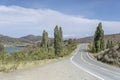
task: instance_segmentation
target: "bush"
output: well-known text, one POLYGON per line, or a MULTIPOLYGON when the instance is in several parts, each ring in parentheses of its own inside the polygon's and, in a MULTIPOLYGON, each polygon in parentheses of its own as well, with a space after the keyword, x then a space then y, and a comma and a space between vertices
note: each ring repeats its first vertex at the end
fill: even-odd
POLYGON ((19 52, 14 52, 12 55, 13 59, 16 61, 22 61, 26 60, 26 56, 25 53, 19 52))
POLYGON ((2 64, 5 64, 10 62, 11 60, 12 62, 12 56, 3 51, 3 52, 0 53, 0 60, 2 64))

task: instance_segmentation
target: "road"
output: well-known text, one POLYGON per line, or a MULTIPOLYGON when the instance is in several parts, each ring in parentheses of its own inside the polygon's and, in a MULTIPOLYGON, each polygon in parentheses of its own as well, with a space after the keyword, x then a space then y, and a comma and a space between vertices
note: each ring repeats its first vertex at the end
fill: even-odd
POLYGON ((75 55, 71 58, 71 62, 78 67, 82 69, 92 75, 99 79, 104 80, 120 80, 120 69, 115 67, 110 66, 106 64, 99 62, 95 60, 90 57, 89 56, 87 50, 87 44, 81 44, 80 48, 79 46, 79 51, 77 51, 75 55))

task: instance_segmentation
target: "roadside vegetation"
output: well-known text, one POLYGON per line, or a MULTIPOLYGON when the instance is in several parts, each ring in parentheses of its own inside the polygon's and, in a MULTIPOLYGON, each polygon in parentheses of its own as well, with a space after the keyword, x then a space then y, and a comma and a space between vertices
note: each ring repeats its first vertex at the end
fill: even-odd
POLYGON ((97 60, 111 65, 118 66, 120 67, 120 42, 114 42, 111 40, 109 40, 105 41, 104 36, 104 30, 102 28, 102 23, 99 23, 95 32, 94 38, 93 42, 88 45, 88 48, 90 49, 88 49, 90 53, 90 57, 91 56, 97 60))
POLYGON ((48 33, 44 30, 42 36, 42 41, 30 46, 29 46, 26 48, 20 51, 15 52, 10 54, 6 52, 5 53, 4 47, 1 43, 0 46, 0 71, 6 72, 13 71, 20 68, 20 67, 24 67, 29 65, 33 65, 40 64, 45 61, 46 63, 49 62, 50 62, 50 60, 58 59, 69 55, 73 51, 76 49, 77 45, 78 44, 76 40, 71 39, 65 40, 63 40, 63 35, 62 28, 57 26, 56 26, 54 30, 54 39, 50 40, 48 37, 48 33))

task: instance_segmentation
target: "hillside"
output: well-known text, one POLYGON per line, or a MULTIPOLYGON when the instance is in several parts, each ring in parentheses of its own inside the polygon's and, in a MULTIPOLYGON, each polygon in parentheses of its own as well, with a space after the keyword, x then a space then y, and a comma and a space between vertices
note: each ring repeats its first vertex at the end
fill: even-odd
MULTIPOLYGON (((105 35, 105 40, 111 40, 115 42, 119 42, 120 40, 120 33, 118 34, 105 35)), ((79 42, 84 43, 89 43, 93 41, 93 36, 89 37, 87 37, 78 39, 79 42)))
POLYGON ((9 36, 0 35, 0 42, 4 44, 6 46, 11 45, 20 46, 24 46, 32 44, 36 42, 40 42, 42 38, 43 37, 39 36, 30 35, 18 38, 9 37, 9 36))
MULTIPOLYGON (((40 42, 42 40, 42 36, 29 35, 18 38, 15 38, 3 35, 0 35, 0 42, 4 44, 5 45, 20 45, 18 46, 22 45, 20 46, 28 45, 38 42, 40 42)), ((120 40, 120 34, 113 34, 111 35, 107 35, 105 36, 105 40, 111 40, 115 42, 119 42, 120 40)), ((92 37, 87 37, 78 39, 79 42, 84 43, 88 43, 93 41, 93 37, 91 36, 92 37)), ((51 39, 51 38, 50 37, 50 39, 51 39)))
POLYGON ((29 35, 19 38, 20 40, 33 42, 37 42, 42 40, 42 36, 29 35))

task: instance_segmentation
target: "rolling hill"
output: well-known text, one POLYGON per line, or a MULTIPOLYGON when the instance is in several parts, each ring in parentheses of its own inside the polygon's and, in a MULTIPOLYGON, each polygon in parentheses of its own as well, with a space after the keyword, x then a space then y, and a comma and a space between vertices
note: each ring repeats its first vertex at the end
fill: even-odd
POLYGON ((10 45, 19 46, 23 46, 30 45, 36 42, 40 42, 42 38, 41 36, 29 35, 23 37, 17 38, 15 38, 3 35, 0 35, 0 43, 4 44, 6 46, 10 45))
MULTIPOLYGON (((120 33, 118 34, 105 35, 105 40, 110 40, 116 42, 120 42, 120 33)), ((79 42, 84 43, 89 43, 93 41, 93 36, 89 37, 87 37, 78 39, 79 42)))
MULTIPOLYGON (((40 42, 42 40, 42 36, 29 35, 18 38, 15 38, 3 35, 0 35, 0 43, 3 43, 5 46, 10 45, 20 46, 24 46, 33 44, 37 42, 40 42)), ((111 40, 115 42, 120 42, 120 32, 119 34, 105 35, 105 40, 111 40)), ((89 37, 87 37, 78 39, 79 42, 82 43, 89 43, 93 41, 93 36, 89 37)), ((50 37, 49 39, 51 39, 50 37)))

